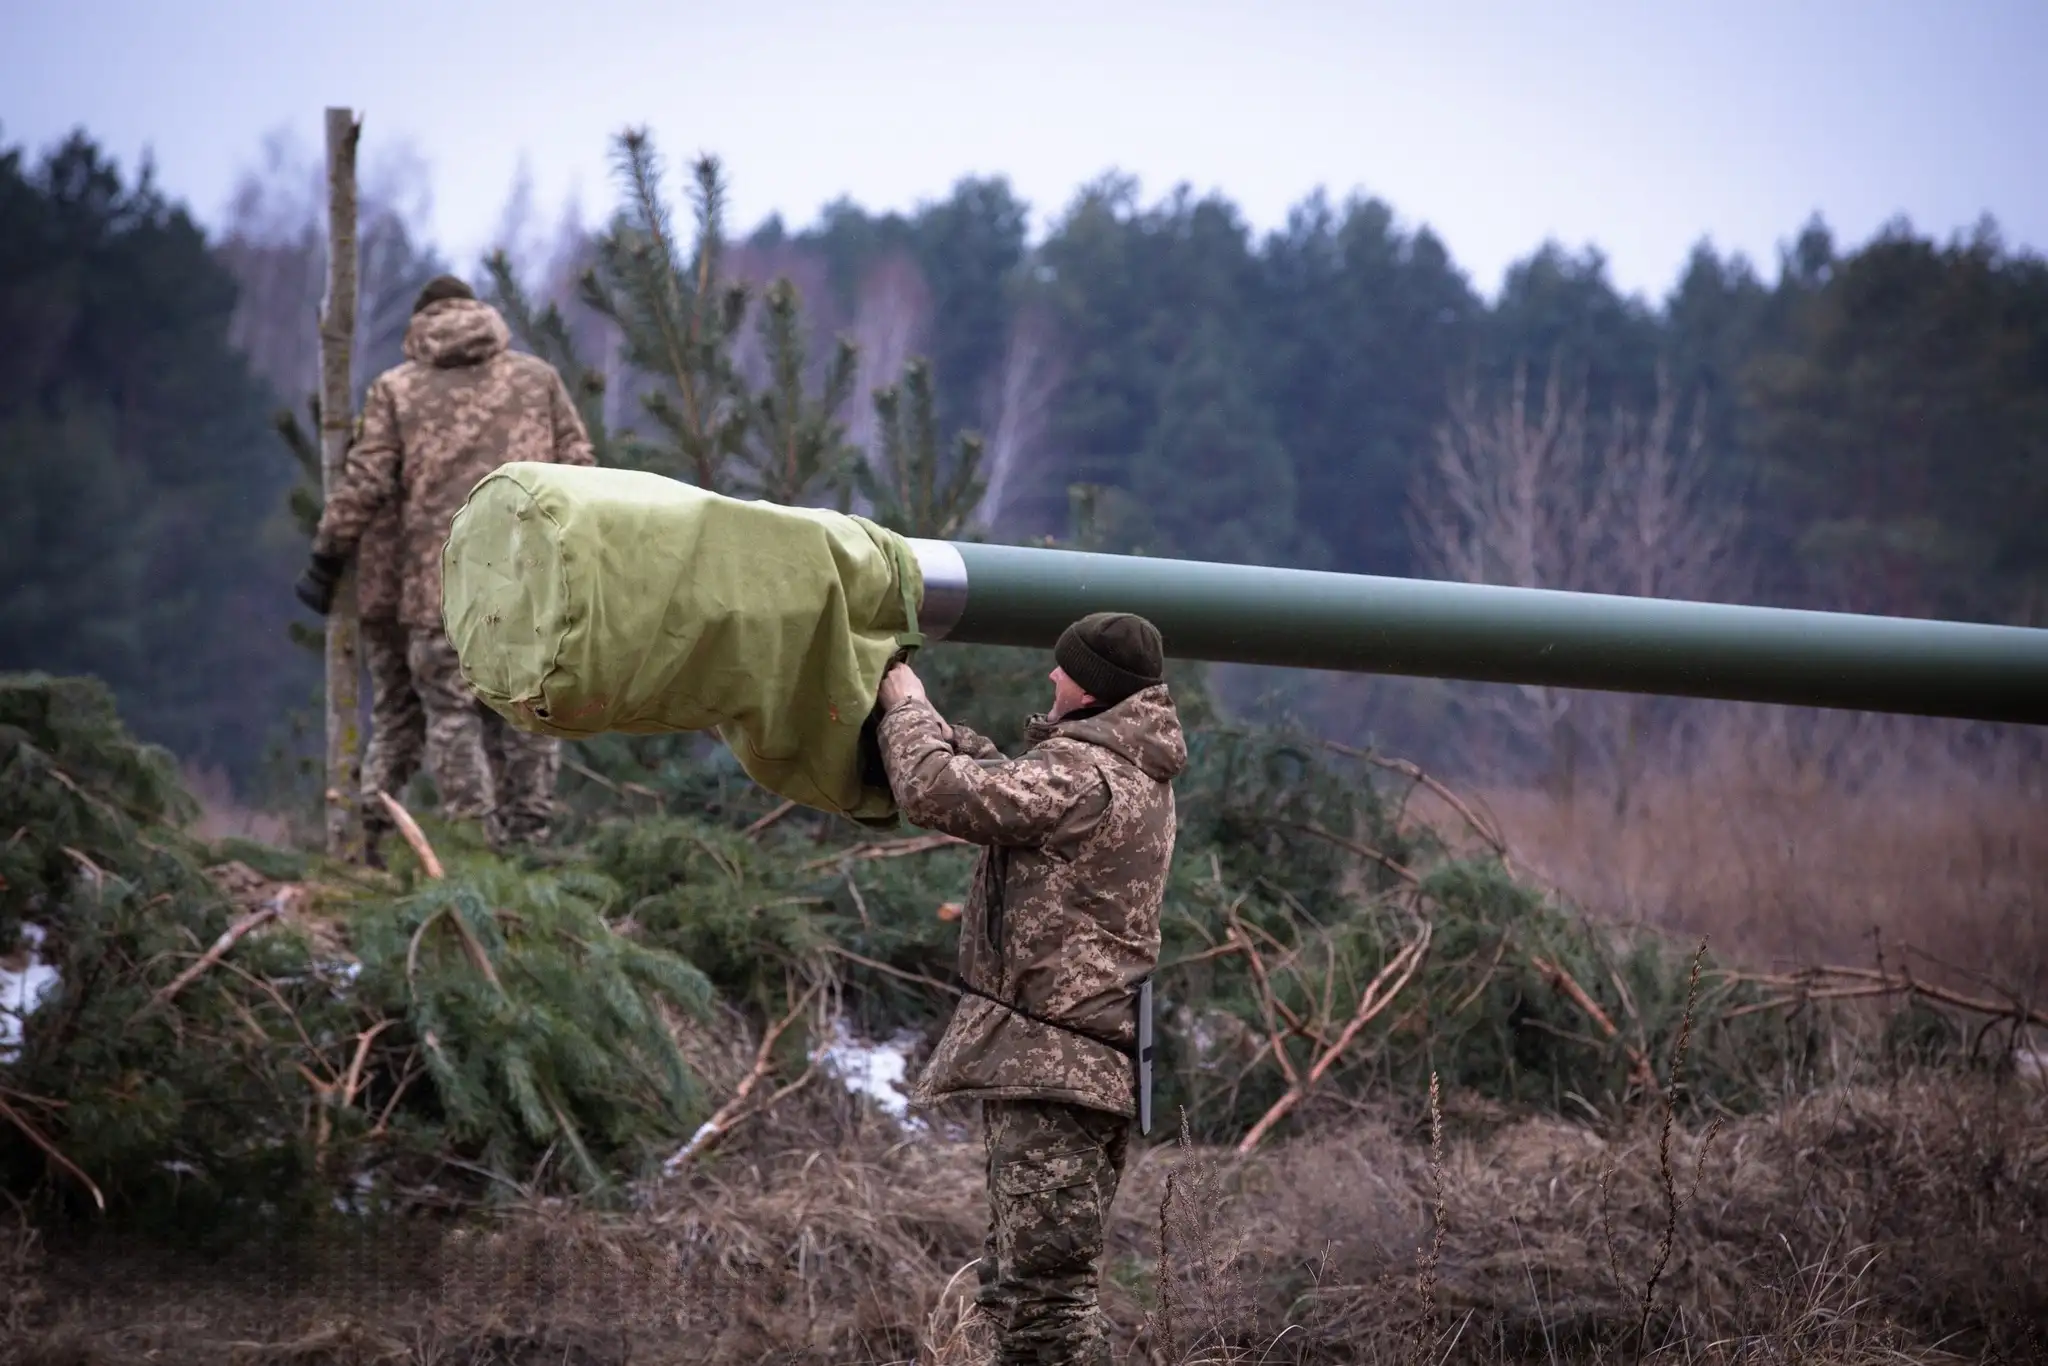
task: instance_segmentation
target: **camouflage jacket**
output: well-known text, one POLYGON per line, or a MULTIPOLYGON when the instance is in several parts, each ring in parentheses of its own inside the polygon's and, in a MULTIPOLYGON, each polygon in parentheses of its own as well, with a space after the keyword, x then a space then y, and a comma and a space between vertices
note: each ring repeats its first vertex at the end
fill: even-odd
POLYGON ((327 501, 313 547, 315 553, 345 555, 358 550, 380 512, 398 508, 399 619, 409 627, 442 629, 440 556, 455 513, 476 483, 504 463, 526 461, 587 465, 595 463, 586 431, 562 379, 545 361, 509 350, 509 331, 497 311, 481 301, 451 299, 433 303, 413 318, 403 345, 408 360, 376 378, 366 395, 360 437, 351 450, 342 479, 327 501))
POLYGON ((929 703, 913 700, 896 707, 880 724, 883 754, 898 805, 912 823, 984 846, 961 922, 959 974, 968 988, 914 1092, 918 1105, 948 1098, 1052 1100, 1133 1116, 1136 985, 1157 966, 1160 907, 1177 829, 1171 780, 1186 767, 1187 748, 1168 689, 1161 684, 1091 715, 1030 722, 1028 753, 1013 761, 965 727, 948 728, 929 703))
POLYGON ((394 621, 398 619, 403 579, 399 571, 401 536, 400 508, 389 504, 374 517, 358 540, 355 557, 358 616, 366 621, 394 621))

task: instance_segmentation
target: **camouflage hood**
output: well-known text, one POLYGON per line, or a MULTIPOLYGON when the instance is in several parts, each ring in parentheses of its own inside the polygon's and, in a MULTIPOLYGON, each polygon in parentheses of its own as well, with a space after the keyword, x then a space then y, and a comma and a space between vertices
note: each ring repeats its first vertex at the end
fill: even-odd
POLYGON ((481 364, 510 348, 510 330, 499 313, 488 304, 476 300, 446 299, 431 304, 412 318, 403 345, 404 355, 413 362, 438 368, 470 367, 481 364))
POLYGON ((1056 736, 1094 745, 1118 755, 1157 782, 1170 782, 1186 769, 1188 753, 1178 714, 1164 685, 1146 689, 1109 708, 1083 716, 1054 722, 1041 714, 1027 724, 1027 738, 1034 746, 1056 736))
POLYGON ((1029 723, 1030 750, 1013 761, 966 727, 947 727, 928 702, 910 701, 892 710, 880 725, 883 753, 898 806, 915 824, 984 846, 960 923, 959 977, 968 989, 913 1094, 919 1105, 946 1098, 1056 1101, 1126 1115, 1134 1112, 1132 1049, 1138 984, 1157 966, 1160 908, 1177 830, 1172 781, 1188 763, 1185 738, 1168 688, 1159 684, 1102 711, 1054 722, 1041 715, 1029 723))

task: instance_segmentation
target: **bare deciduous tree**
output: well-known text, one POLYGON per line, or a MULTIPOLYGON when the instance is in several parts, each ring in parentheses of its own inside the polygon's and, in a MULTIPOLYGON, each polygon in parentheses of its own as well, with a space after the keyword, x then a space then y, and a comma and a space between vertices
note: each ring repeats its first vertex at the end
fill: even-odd
MULTIPOLYGON (((239 285, 237 306, 229 337, 283 401, 294 404, 321 383, 317 339, 309 324, 323 298, 327 281, 325 221, 327 180, 324 162, 309 155, 289 133, 280 131, 265 139, 259 165, 243 174, 230 201, 217 253, 239 285)), ((415 150, 402 145, 383 149, 360 179, 358 248, 359 256, 354 388, 357 393, 369 377, 399 360, 412 300, 426 280, 444 268, 423 242, 431 201, 427 166, 415 150)))
MULTIPOLYGON (((1552 363, 1538 408, 1531 404, 1526 372, 1518 368, 1505 399, 1488 405, 1472 383, 1455 395, 1411 503, 1411 529, 1425 572, 1456 581, 1664 598, 1724 599, 1740 585, 1734 556, 1737 517, 1711 495, 1708 458, 1697 416, 1680 432, 1680 401, 1667 375, 1660 371, 1657 398, 1647 414, 1617 410, 1595 435, 1588 420, 1583 384, 1568 385, 1561 362, 1552 363)), ((1536 686, 1460 688, 1465 703, 1503 729, 1511 745, 1547 758, 1552 774, 1569 794, 1584 761, 1605 760, 1618 773, 1617 800, 1624 803, 1640 758, 1647 699, 1536 686)))
POLYGON ((265 138, 258 168, 243 173, 229 204, 217 254, 238 284, 237 306, 230 324, 230 340, 280 396, 293 403, 314 390, 319 376, 318 338, 308 323, 324 290, 326 266, 323 228, 325 175, 284 132, 265 138))
MULTIPOLYGON (((885 257, 868 271, 859 288, 852 333, 861 358, 856 393, 866 396, 897 382, 913 356, 920 354, 926 345, 931 311, 930 293, 921 271, 906 253, 897 252, 885 257)), ((875 411, 870 403, 856 402, 848 416, 848 440, 874 460, 878 457, 878 431, 875 411)))
POLYGON ((1033 493, 1046 474, 1042 459, 1054 403, 1062 377, 1052 320, 1043 310, 1026 307, 1013 321, 988 405, 987 488, 979 516, 984 526, 997 527, 1012 493, 1033 493))
POLYGON ((517 279, 541 282, 544 294, 547 284, 546 260, 554 244, 544 240, 536 221, 535 193, 530 162, 522 155, 491 241, 491 250, 504 254, 517 279))
MULTIPOLYGON (((1454 395, 1412 503, 1409 523, 1423 572, 1454 581, 1532 588, 1575 588, 1585 554, 1586 421, 1583 390, 1567 398, 1561 364, 1553 362, 1538 413, 1531 413, 1526 370, 1518 366, 1506 400, 1489 406, 1481 401, 1475 381, 1454 395)), ((1562 690, 1534 685, 1458 690, 1467 707, 1487 715, 1515 746, 1551 752, 1566 724, 1572 697, 1562 690)))

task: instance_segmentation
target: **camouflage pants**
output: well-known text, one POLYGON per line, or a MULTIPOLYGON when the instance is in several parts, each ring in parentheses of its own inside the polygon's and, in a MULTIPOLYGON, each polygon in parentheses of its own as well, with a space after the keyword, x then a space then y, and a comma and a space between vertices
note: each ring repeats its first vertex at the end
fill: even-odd
POLYGON ((371 730, 361 772, 362 819, 366 836, 372 843, 394 831, 394 822, 376 794, 385 791, 398 798, 421 766, 426 734, 425 714, 407 662, 407 630, 396 621, 363 620, 360 634, 372 692, 371 730))
POLYGON ((985 1101, 983 1107, 991 1226, 980 1267, 979 1305, 996 1332, 998 1366, 1109 1366, 1111 1358, 1107 1326, 1099 1306, 1099 1264, 1104 1252, 1109 1210, 1125 1166, 1131 1120, 1105 1112, 1051 1101, 985 1101))
POLYGON ((542 843, 550 836, 554 814, 553 796, 560 763, 560 741, 514 728, 477 699, 461 675, 457 653, 443 631, 415 628, 408 632, 408 664, 424 711, 425 760, 440 796, 442 815, 448 819, 481 821, 492 844, 542 843))

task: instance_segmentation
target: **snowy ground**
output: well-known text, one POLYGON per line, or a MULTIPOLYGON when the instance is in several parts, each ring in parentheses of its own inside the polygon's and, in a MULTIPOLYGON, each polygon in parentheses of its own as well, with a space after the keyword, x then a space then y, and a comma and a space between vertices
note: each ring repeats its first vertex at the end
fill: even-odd
POLYGON ((872 1097, 884 1111, 913 1128, 921 1127, 918 1123, 907 1119, 906 1071, 908 1054, 916 1040, 914 1035, 906 1035, 885 1043, 863 1043, 853 1038, 842 1021, 835 1021, 833 1041, 818 1053, 818 1061, 840 1078, 850 1091, 872 1097))
MULTIPOLYGON (((834 1022, 832 1039, 812 1057, 853 1093, 869 1097, 913 1134, 926 1132, 925 1122, 908 1116, 908 1098, 905 1092, 908 1054, 916 1042, 915 1034, 906 1034, 886 1042, 872 1043, 856 1040, 841 1019, 834 1022)), ((665 1162, 665 1169, 672 1173, 688 1160, 711 1134, 711 1126, 708 1122, 665 1162)))

